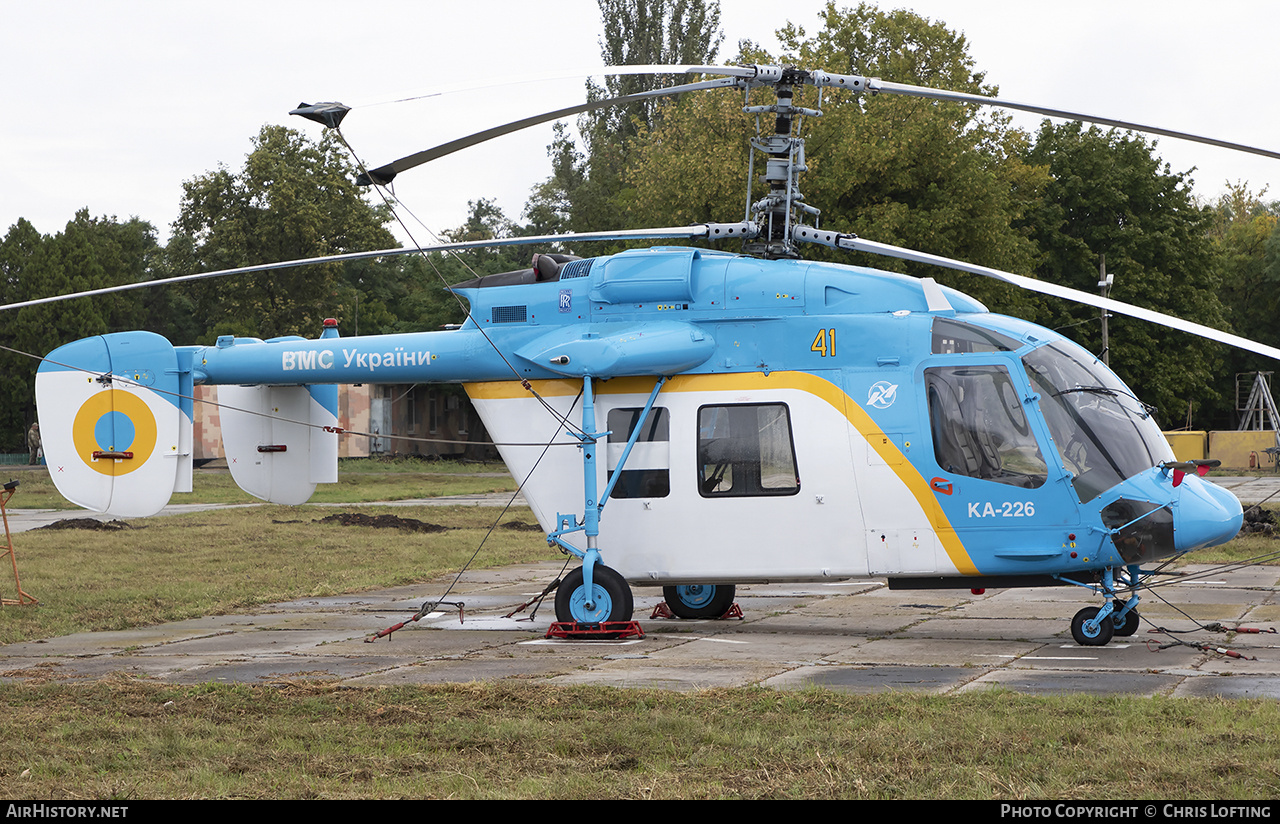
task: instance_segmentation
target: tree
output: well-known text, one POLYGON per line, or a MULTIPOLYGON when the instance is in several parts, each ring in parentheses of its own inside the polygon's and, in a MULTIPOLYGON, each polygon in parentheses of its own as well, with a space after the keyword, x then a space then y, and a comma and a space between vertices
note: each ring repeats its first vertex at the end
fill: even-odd
MULTIPOLYGON (((27 427, 34 419, 34 376, 39 362, 29 356, 45 355, 51 348, 40 334, 40 325, 49 319, 49 313, 36 311, 40 307, 31 307, 27 309, 7 312, 0 331, 0 374, 0 443, 4 452, 23 450, 23 438, 27 427)), ((25 219, 19 219, 10 229, 0 244, 0 296, 5 304, 50 295, 57 279, 47 238, 43 236, 25 219)))
MULTIPOLYGON (((606 65, 709 65, 715 61, 723 36, 719 31, 720 8, 716 0, 708 3, 703 0, 599 0, 603 29, 601 53, 606 65)), ((660 110, 660 98, 650 98, 589 113, 586 117, 593 149, 601 148, 597 143, 623 144, 637 134, 640 126, 652 127, 660 110)), ((677 75, 637 74, 606 77, 603 88, 588 80, 588 100, 627 96, 687 82, 687 78, 677 75)))
MULTIPOLYGON (((410 275, 404 278, 409 287, 400 305, 400 318, 396 331, 428 331, 438 329, 444 325, 461 323, 466 319, 465 303, 448 291, 447 287, 485 275, 518 270, 529 266, 529 247, 511 246, 495 248, 481 248, 465 251, 411 256, 406 263, 410 275)), ((523 230, 507 217, 495 203, 486 199, 469 202, 468 219, 463 225, 443 233, 446 242, 464 242, 511 237, 521 234, 523 230)))
MULTIPOLYGON (((354 181, 356 169, 346 158, 338 140, 328 131, 316 142, 293 130, 278 126, 265 126, 257 137, 241 171, 234 173, 224 166, 185 182, 179 218, 174 223, 167 261, 170 270, 194 272, 392 247, 397 244, 385 226, 389 218, 387 208, 370 204, 354 181)), ((325 316, 353 315, 361 284, 398 270, 369 261, 318 265, 195 283, 187 291, 196 312, 204 319, 208 336, 229 333, 266 337, 288 334, 316 335, 325 316)), ((379 308, 365 300, 360 312, 379 315, 379 308)))
POLYGON ((563 124, 557 122, 553 127, 555 136, 552 143, 547 147, 552 163, 552 174, 548 179, 534 188, 524 210, 524 215, 529 219, 528 230, 533 235, 563 234, 573 230, 574 197, 581 192, 586 181, 586 160, 574 143, 563 124))
MULTIPOLYGON (((1221 285, 1217 260, 1208 235, 1213 214, 1193 201, 1188 175, 1173 172, 1154 155, 1154 147, 1134 134, 1083 127, 1076 123, 1055 126, 1045 121, 1029 154, 1030 162, 1047 164, 1053 179, 1028 224, 1045 257, 1036 272, 1041 279, 1096 293, 1101 255, 1105 257, 1107 271, 1116 275, 1112 298, 1222 329, 1227 324, 1217 292, 1221 285)), ((1114 316, 1110 321, 1110 363, 1138 395, 1164 412, 1159 419, 1165 426, 1182 424, 1190 404, 1206 415, 1220 415, 1222 396, 1229 388, 1219 376, 1225 347, 1134 319, 1114 316)), ((1038 320, 1045 325, 1060 328, 1092 352, 1101 354, 1099 311, 1055 301, 1038 320)))
MULTIPOLYGON (((153 226, 136 218, 122 223, 113 218, 93 218, 82 208, 58 235, 42 236, 27 220, 19 219, 0 242, 0 286, 5 303, 72 293, 147 280, 153 276, 152 268, 159 250, 153 226)), ((149 327, 155 302, 134 292, 74 299, 63 303, 28 307, 7 313, 0 328, 0 344, 12 351, 0 351, 0 440, 8 450, 17 448, 28 424, 34 419, 34 377, 41 357, 64 343, 94 335, 149 327)))
MULTIPOLYGON (((565 129, 559 128, 549 150, 553 163, 552 177, 534 189, 525 213, 537 228, 579 231, 616 229, 623 217, 615 204, 633 140, 642 128, 652 128, 663 110, 657 98, 598 110, 584 115, 579 124, 586 146, 585 154, 580 153, 565 129)), ((723 36, 719 30, 720 4, 714 0, 599 0, 602 22, 601 55, 606 65, 706 65, 715 61, 723 36)), ((688 82, 684 75, 621 75, 607 78, 603 87, 587 81, 588 101, 627 95, 688 82)))
MULTIPOLYGON (((1275 346, 1280 344, 1280 334, 1274 325, 1280 305, 1280 203, 1263 201, 1265 190, 1253 194, 1244 183, 1228 184, 1227 191, 1212 207, 1213 222, 1209 231, 1222 271, 1221 298, 1235 332, 1245 337, 1275 346)), ((1224 373, 1228 375, 1257 371, 1275 371, 1275 363, 1271 359, 1239 350, 1231 350, 1224 373)))

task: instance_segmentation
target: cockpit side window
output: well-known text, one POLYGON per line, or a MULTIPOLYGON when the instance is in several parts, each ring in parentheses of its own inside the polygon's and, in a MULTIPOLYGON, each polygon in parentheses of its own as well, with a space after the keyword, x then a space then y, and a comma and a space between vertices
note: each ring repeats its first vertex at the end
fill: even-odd
POLYGON ((940 468, 951 473, 1026 488, 1039 488, 1047 479, 1047 466, 1023 409, 1020 396, 1006 368, 996 365, 932 367, 924 372, 935 458, 940 468))
POLYGON ((939 317, 934 320, 932 330, 932 354, 985 353, 1007 351, 1015 351, 1022 346, 1020 342, 1005 335, 970 324, 946 318, 939 317))

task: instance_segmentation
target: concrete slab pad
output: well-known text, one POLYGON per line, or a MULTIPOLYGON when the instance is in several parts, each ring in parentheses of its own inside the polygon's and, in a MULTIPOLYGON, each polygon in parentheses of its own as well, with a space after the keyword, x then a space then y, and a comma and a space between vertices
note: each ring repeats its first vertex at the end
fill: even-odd
POLYGON ((1037 643, 1014 641, 971 640, 895 637, 871 641, 845 651, 828 656, 827 663, 857 664, 864 666, 903 666, 916 665, 929 667, 988 668, 1006 665, 1039 648, 1037 643))
MULTIPOLYGON (((1179 582, 1161 586, 1157 591, 1160 597, 1177 604, 1201 607, 1231 607, 1243 604, 1251 607, 1270 602, 1275 589, 1269 584, 1259 584, 1244 580, 1238 582, 1223 575, 1195 581, 1179 582)), ((1146 597, 1143 604, 1159 600, 1153 597, 1146 597)))
POLYGON ((329 682, 341 681, 398 665, 409 664, 409 660, 390 662, 385 659, 360 659, 335 656, 317 657, 283 655, 279 656, 258 656, 224 660, 190 667, 165 678, 166 681, 185 684, 204 683, 239 683, 258 684, 305 680, 329 682))
POLYGON ((799 668, 764 681, 763 686, 779 689, 798 689, 818 687, 846 693, 871 694, 889 691, 914 692, 941 694, 954 691, 983 671, 956 667, 910 666, 883 666, 863 667, 821 666, 799 668))
POLYGON ((628 662, 614 661, 551 678, 548 683, 559 685, 591 684, 630 688, 665 689, 679 691, 692 691, 719 688, 743 687, 761 683, 785 670, 782 666, 712 664, 686 667, 670 666, 645 660, 628 662))
MULTIPOLYGON (((187 671, 215 665, 221 660, 222 656, 194 657, 190 658, 122 656, 105 655, 93 657, 46 659, 26 668, 6 671, 0 675, 6 681, 29 683, 95 681, 118 677, 172 681, 187 671)), ((197 678, 196 682, 207 682, 208 678, 197 678)))
POLYGON ((132 630, 85 633, 11 644, 0 647, 2 657, 92 656, 165 645, 181 640, 207 637, 230 632, 249 621, 245 616, 212 616, 206 618, 194 619, 132 630))
POLYGON ((650 659, 664 663, 687 662, 694 664, 712 664, 724 662, 744 663, 754 661, 765 661, 789 664, 805 662, 816 662, 841 653, 856 645, 845 638, 838 637, 802 636, 744 631, 739 633, 697 634, 683 638, 683 643, 650 653, 650 659))
POLYGON ((1080 608, 1087 605, 1101 605, 1101 599, 1088 600, 1088 592, 1071 590, 1052 590, 1061 594, 1057 597, 1047 596, 1048 590, 1017 589, 988 594, 957 607, 955 612, 971 618, 1014 618, 1043 619, 1069 623, 1071 619, 1080 608))
POLYGON ((1069 624, 1062 619, 1042 620, 1033 620, 1017 617, 993 617, 973 618, 958 614, 950 614, 923 620, 889 637, 894 638, 932 638, 944 641, 1032 641, 1043 643, 1061 637, 1063 633, 1069 633, 1069 624))
POLYGON ((1239 676, 1235 677, 1190 677, 1183 680, 1172 693, 1175 697, 1213 697, 1233 699, 1251 699, 1255 698, 1280 699, 1280 679, 1273 677, 1257 677, 1239 676))
POLYGON ((1120 639, 1101 647, 1082 647, 1069 640, 1053 644, 1047 644, 1021 657, 1011 664, 1010 669, 1067 671, 1093 670, 1111 672, 1155 673, 1170 669, 1193 669, 1203 657, 1185 649, 1170 651, 1170 654, 1154 653, 1143 643, 1130 643, 1120 639))
POLYGON ((1280 630, 1280 604, 1275 603, 1271 598, 1261 604, 1247 609, 1245 615, 1241 616, 1240 621, 1255 628, 1270 631, 1280 630))
POLYGON ((1204 660, 1197 670, 1206 674, 1267 676, 1280 679, 1280 658, 1273 649, 1251 648, 1245 645, 1231 641, 1219 640, 1206 639, 1205 643, 1212 651, 1201 654, 1204 660))
POLYGON ((451 684, 496 681, 509 679, 530 680, 546 680, 570 670, 574 665, 558 659, 548 658, 538 661, 507 659, 473 659, 420 661, 344 679, 343 683, 352 686, 389 686, 423 684, 451 684))
MULTIPOLYGON (((544 602, 533 621, 504 617, 517 605, 537 595, 564 567, 555 561, 483 571, 375 592, 296 600, 260 607, 250 614, 212 617, 117 633, 89 633, 0 647, 0 679, 29 682, 132 677, 179 683, 317 679, 355 685, 464 682, 516 678, 563 684, 587 683, 686 690, 749 685, 789 689, 817 686, 854 691, 900 689, 950 694, 971 689, 1007 688, 1020 691, 1155 694, 1268 695, 1280 678, 1280 634, 1196 634, 1184 637, 1235 649, 1258 660, 1248 661, 1186 646, 1154 651, 1169 636, 1141 634, 1098 648, 1077 647, 1069 638, 1069 620, 1077 609, 1098 600, 1076 590, 890 591, 881 581, 743 586, 738 599, 745 619, 725 621, 649 620, 662 595, 653 588, 637 590, 637 618, 647 631, 644 640, 594 641, 545 639, 554 611, 544 602), (451 589, 448 599, 467 603, 464 614, 442 609, 376 642, 366 643, 374 633, 409 619, 424 603, 451 589)), ((1276 610, 1276 571, 1215 573, 1211 583, 1192 582, 1166 587, 1142 606, 1154 623, 1191 629, 1195 620, 1220 620, 1226 627, 1276 610)))
MULTIPOLYGON (((261 656, 269 657, 311 652, 321 645, 335 640, 334 631, 319 630, 311 631, 265 629, 237 632, 234 637, 234 644, 229 644, 230 639, 225 636, 215 636, 177 641, 162 648, 148 648, 137 653, 142 656, 164 655, 169 656, 223 654, 231 653, 240 656, 254 657, 261 656)), ((353 637, 362 637, 361 633, 349 633, 353 637)))
POLYGON ((783 633, 795 635, 815 634, 824 635, 842 635, 857 639, 862 638, 887 636, 911 626, 916 620, 909 616, 887 616, 869 607, 855 610, 844 609, 838 612, 833 610, 829 615, 814 615, 806 612, 798 611, 775 615, 749 622, 754 626, 759 626, 759 631, 783 633))
POLYGON ((1076 672, 1051 671, 994 670, 958 688, 957 693, 994 689, 1005 689, 1024 694, 1035 695, 1078 693, 1098 695, 1142 695, 1151 696, 1171 693, 1182 680, 1179 676, 1129 672, 1119 673, 1092 670, 1076 672))

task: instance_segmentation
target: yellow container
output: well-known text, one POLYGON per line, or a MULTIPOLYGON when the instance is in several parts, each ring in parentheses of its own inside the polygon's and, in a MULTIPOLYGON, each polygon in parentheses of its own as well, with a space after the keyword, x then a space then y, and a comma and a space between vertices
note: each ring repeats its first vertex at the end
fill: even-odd
POLYGON ((1176 431, 1174 432, 1164 432, 1177 460, 1182 461, 1200 460, 1206 458, 1208 451, 1208 431, 1176 431))
POLYGON ((1264 451, 1277 446, 1276 432, 1272 430, 1252 430, 1248 431, 1210 431, 1208 441, 1208 457, 1221 461, 1221 469, 1269 469, 1275 467, 1275 460, 1264 451))

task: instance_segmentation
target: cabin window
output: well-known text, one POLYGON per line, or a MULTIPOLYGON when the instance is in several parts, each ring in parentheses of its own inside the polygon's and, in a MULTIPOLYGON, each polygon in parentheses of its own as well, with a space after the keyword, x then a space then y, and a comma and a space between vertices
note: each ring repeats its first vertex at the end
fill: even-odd
POLYGON ((940 468, 949 473, 1027 488, 1039 488, 1047 480, 1047 466, 1025 415, 1020 395, 1006 368, 996 365, 930 367, 924 373, 935 458, 940 468))
POLYGON ((699 490, 704 497, 728 497, 790 495, 798 493, 800 485, 788 408, 785 404, 743 404, 700 407, 698 415, 699 438, 698 443, 699 490))
MULTIPOLYGON (((641 426, 641 432, 624 466, 611 496, 615 498, 650 498, 667 497, 670 492, 669 467, 669 416, 667 408, 653 407, 641 426)), ((642 408, 617 408, 609 411, 607 417, 608 438, 607 451, 608 477, 611 481, 627 444, 639 421, 643 412, 642 408)))

